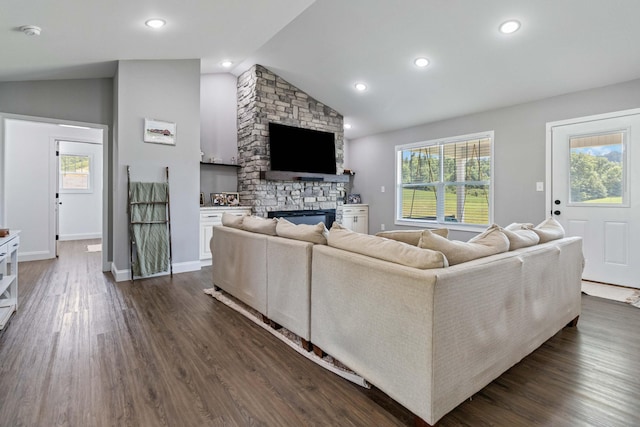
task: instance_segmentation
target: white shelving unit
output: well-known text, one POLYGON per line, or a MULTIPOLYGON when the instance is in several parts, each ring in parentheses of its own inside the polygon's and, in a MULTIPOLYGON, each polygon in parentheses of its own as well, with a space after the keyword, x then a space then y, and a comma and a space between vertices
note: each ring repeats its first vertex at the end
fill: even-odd
POLYGON ((369 208, 367 204, 344 204, 342 207, 342 225, 351 230, 359 233, 368 234, 368 216, 369 208))
POLYGON ((0 238, 0 330, 4 329, 11 316, 18 308, 18 266, 17 257, 20 240, 19 235, 19 231, 10 230, 10 234, 5 237, 0 238))

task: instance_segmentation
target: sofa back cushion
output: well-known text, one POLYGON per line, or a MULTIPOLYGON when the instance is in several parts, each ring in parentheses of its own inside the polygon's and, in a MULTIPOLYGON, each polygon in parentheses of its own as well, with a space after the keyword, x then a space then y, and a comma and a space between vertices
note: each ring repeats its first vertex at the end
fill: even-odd
POLYGON ((315 225, 305 224, 295 224, 283 218, 278 218, 276 226, 276 232, 278 236, 298 240, 310 242, 316 244, 327 244, 327 238, 328 230, 322 221, 315 225))
POLYGON ((561 224, 553 218, 551 217, 544 221, 532 229, 538 235, 540 239, 539 243, 545 243, 554 240, 563 238, 565 235, 565 231, 561 224))
POLYGON ((513 250, 536 245, 540 239, 538 235, 531 229, 523 228, 515 229, 511 229, 507 228, 501 228, 500 231, 508 238, 509 242, 509 250, 513 250))
POLYGON ((450 265, 458 264, 475 259, 488 256, 499 253, 508 251, 509 247, 509 239, 499 229, 498 225, 491 225, 487 230, 471 239, 467 242, 457 241, 451 241, 428 230, 423 230, 418 247, 432 250, 442 252, 448 260, 450 265))
POLYGON ((263 234, 276 236, 276 224, 277 222, 275 218, 271 218, 267 219, 261 217, 253 216, 244 216, 242 223, 242 229, 253 232, 263 234))
POLYGON ((222 216, 221 221, 224 226, 232 227, 233 228, 242 229, 242 226, 243 220, 245 216, 236 215, 225 212, 223 212, 222 216))
POLYGON ((329 246, 387 261, 403 265, 420 269, 439 268, 449 266, 446 257, 440 252, 429 250, 424 250, 406 243, 372 235, 357 233, 343 227, 336 223, 334 223, 328 235, 327 242, 329 246))
MULTIPOLYGON (((386 238, 410 244, 414 246, 418 246, 419 241, 422 234, 422 230, 390 230, 388 231, 382 231, 375 234, 377 236, 386 238)), ((440 229, 431 229, 432 232, 443 237, 448 238, 448 228, 442 228, 440 229)))

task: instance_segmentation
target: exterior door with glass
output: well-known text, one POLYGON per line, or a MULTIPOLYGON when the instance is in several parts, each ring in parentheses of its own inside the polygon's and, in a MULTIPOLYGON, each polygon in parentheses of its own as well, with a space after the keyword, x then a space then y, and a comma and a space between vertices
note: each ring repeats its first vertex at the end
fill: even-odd
POLYGON ((600 282, 640 288, 640 109, 549 124, 551 145, 551 215, 562 224, 569 236, 582 236, 585 261, 583 279, 600 282))

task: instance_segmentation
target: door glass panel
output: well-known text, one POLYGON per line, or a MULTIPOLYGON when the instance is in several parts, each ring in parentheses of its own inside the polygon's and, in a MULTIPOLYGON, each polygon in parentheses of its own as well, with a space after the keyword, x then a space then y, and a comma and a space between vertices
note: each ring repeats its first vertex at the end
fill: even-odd
POLYGON ((626 175, 625 170, 626 165, 624 160, 626 132, 621 130, 616 132, 594 135, 569 137, 570 147, 570 203, 575 204, 602 205, 619 205, 626 204, 625 195, 626 184, 625 179, 626 175))

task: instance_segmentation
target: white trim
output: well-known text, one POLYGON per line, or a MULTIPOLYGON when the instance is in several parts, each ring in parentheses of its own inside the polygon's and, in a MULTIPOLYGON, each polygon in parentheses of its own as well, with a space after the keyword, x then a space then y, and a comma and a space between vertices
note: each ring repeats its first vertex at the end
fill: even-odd
MULTIPOLYGON (((201 270, 200 261, 188 261, 190 262, 173 263, 173 273, 177 274, 186 272, 197 271, 201 270)), ((131 271, 128 267, 127 269, 118 270, 115 263, 111 263, 111 272, 116 282, 129 281, 131 280, 131 271)), ((162 272, 156 274, 143 277, 135 277, 135 280, 166 276, 170 274, 169 272, 162 272)))
POLYGON ((632 109, 606 113, 563 120, 546 123, 546 130, 545 159, 546 166, 545 177, 545 218, 551 215, 552 207, 551 193, 552 177, 552 134, 553 128, 562 126, 594 121, 609 119, 640 114, 640 108, 632 109))
POLYGON ((69 241, 80 240, 95 239, 99 239, 103 236, 99 233, 82 233, 80 234, 76 234, 60 235, 59 237, 59 241, 69 241))
POLYGON ((19 252, 18 257, 19 262, 35 261, 42 260, 51 259, 55 258, 50 251, 32 251, 30 252, 19 252))

